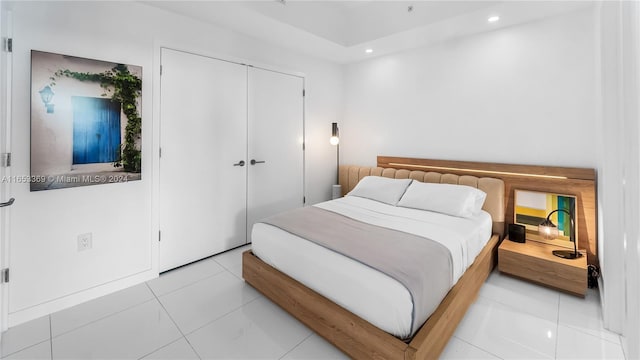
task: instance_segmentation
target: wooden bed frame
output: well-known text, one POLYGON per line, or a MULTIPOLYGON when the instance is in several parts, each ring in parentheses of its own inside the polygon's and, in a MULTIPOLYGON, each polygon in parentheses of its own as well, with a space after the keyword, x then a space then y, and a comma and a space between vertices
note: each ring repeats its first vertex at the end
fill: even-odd
POLYGON ((354 359, 384 359, 388 360, 413 359, 437 359, 445 347, 469 307, 475 300, 480 289, 497 262, 497 249, 499 242, 499 234, 494 234, 477 258, 443 300, 439 306, 408 344, 385 332, 336 304, 259 259, 250 250, 243 253, 243 267, 242 274, 245 281, 335 346, 354 359))
MULTIPOLYGON (((438 359, 470 305, 475 301, 480 289, 497 263, 497 249, 503 234, 494 234, 472 264, 449 292, 435 311, 413 337, 411 341, 407 343, 385 332, 262 261, 249 250, 243 254, 243 279, 256 289, 349 356, 356 359, 438 359)), ((566 186, 577 185, 572 176, 564 177, 566 173, 584 175, 586 169, 541 167, 521 165, 494 164, 405 158, 378 157, 378 167, 445 172, 461 175, 488 176, 502 179, 505 183, 505 207, 512 210, 512 198, 513 188, 531 188, 520 186, 523 181, 539 190, 549 190, 562 184, 566 186), (541 174, 562 174, 562 179, 538 177, 529 179, 526 173, 541 174), (401 166, 412 164, 416 166, 401 166)), ((341 168, 340 183, 351 180, 351 174, 344 174, 341 168)), ((595 213, 582 210, 580 222, 586 217, 595 217, 595 213)), ((594 239, 590 237, 579 243, 591 244, 594 239)), ((591 205, 590 191, 586 198, 587 205, 591 205)), ((579 193, 579 203, 585 199, 584 193, 579 193)), ((596 251, 588 245, 591 255, 596 251)), ((580 178, 577 183, 584 186, 580 178)))

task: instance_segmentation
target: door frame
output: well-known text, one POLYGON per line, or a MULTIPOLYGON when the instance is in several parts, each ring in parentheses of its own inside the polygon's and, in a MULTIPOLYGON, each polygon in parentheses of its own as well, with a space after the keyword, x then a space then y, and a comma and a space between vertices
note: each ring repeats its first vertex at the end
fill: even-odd
MULTIPOLYGON (((4 109, 0 114, 0 153, 10 153, 11 149, 12 80, 12 53, 7 51, 5 40, 12 37, 12 16, 11 11, 6 8, 6 3, 0 0, 0 36, 2 39, 2 54, 0 57, 0 70, 2 81, 0 81, 0 93, 2 97, 0 103, 4 109)), ((4 269, 9 267, 10 254, 10 236, 9 207, 0 208, 0 269, 4 269)), ((3 331, 7 330, 8 326, 9 296, 9 284, 0 280, 0 340, 3 331)), ((11 192, 11 186, 9 182, 2 181, 0 184, 0 203, 9 199, 11 192)), ((10 167, 0 167, 0 175, 5 176, 10 176, 11 172, 10 167)))

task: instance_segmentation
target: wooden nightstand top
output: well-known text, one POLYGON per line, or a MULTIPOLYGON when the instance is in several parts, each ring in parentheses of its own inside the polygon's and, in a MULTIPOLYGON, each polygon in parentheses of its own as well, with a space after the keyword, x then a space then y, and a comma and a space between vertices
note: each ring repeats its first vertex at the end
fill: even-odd
POLYGON ((525 243, 512 242, 506 238, 499 247, 498 254, 498 267, 501 272, 518 277, 584 297, 587 286, 587 255, 577 259, 565 259, 553 255, 551 251, 563 248, 530 240, 525 243))
POLYGON ((524 243, 518 243, 511 241, 506 237, 499 247, 499 250, 513 252, 560 264, 568 266, 575 267, 586 270, 587 268, 587 258, 583 251, 577 250, 583 254, 582 258, 574 259, 566 259, 558 257, 552 254, 552 250, 568 250, 564 248, 535 241, 528 240, 524 243))

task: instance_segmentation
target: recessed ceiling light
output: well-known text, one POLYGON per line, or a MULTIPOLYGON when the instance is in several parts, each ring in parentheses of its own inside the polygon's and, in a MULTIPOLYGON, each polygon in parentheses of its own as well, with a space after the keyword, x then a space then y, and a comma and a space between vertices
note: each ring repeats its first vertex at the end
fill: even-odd
POLYGON ((493 23, 499 21, 500 17, 498 16, 492 16, 488 18, 488 22, 493 23))
POLYGON ((369 54, 373 52, 373 49, 369 48, 364 51, 369 54))

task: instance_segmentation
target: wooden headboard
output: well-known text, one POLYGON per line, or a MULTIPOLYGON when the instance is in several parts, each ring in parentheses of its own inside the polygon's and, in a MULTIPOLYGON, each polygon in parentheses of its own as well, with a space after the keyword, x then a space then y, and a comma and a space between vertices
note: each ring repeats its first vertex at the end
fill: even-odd
MULTIPOLYGON (((586 249, 589 264, 598 265, 597 248, 596 179, 595 169, 525 165, 517 165, 493 163, 439 160, 399 157, 377 156, 377 166, 381 168, 404 169, 411 171, 417 171, 447 173, 459 175, 470 175, 478 177, 490 177, 502 179, 505 185, 505 224, 513 223, 514 217, 514 190, 526 190, 557 193, 576 196, 577 204, 578 248, 586 249)), ((347 179, 348 175, 341 171, 339 175, 341 184, 347 179)))

